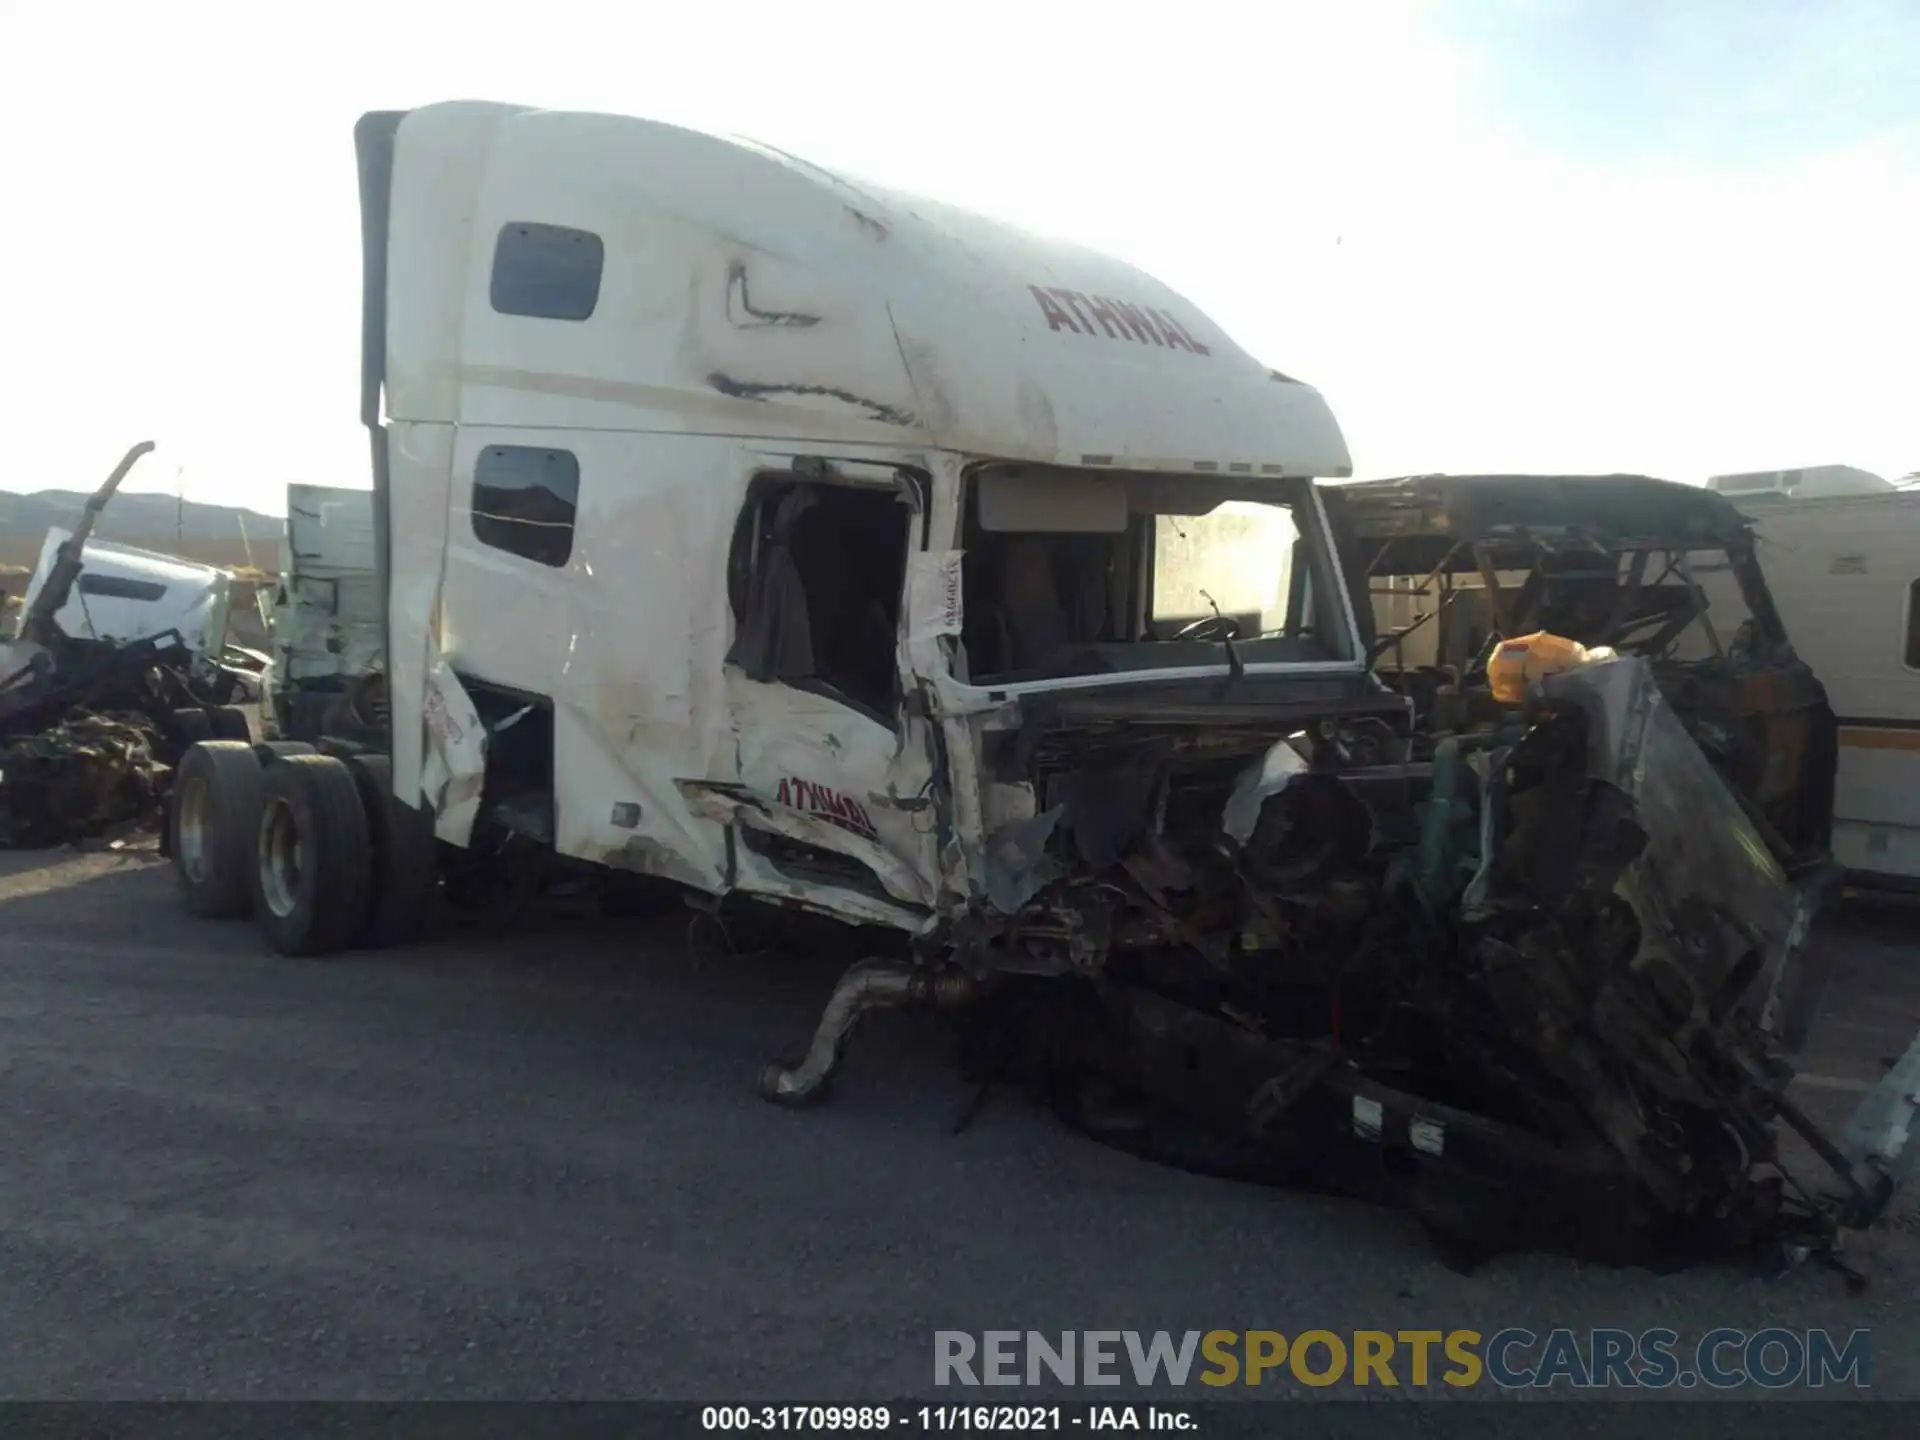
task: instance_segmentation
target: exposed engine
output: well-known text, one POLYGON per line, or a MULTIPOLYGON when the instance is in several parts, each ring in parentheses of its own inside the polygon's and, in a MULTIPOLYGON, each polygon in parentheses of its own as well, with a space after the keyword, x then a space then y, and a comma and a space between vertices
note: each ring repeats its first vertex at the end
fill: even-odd
MULTIPOLYGON (((1892 1102, 1896 1128, 1829 1141, 1787 1100, 1783 1040, 1802 1025, 1798 975, 1813 899, 1789 881, 1743 809, 1666 702, 1647 663, 1630 658, 1550 676, 1501 724, 1441 738, 1421 761, 1391 712, 1326 714, 1263 723, 1164 717, 1026 726, 1007 733, 999 774, 1031 786, 1034 813, 1001 826, 988 844, 989 897, 948 936, 950 972, 989 998, 975 1013, 976 1064, 1041 1084, 1074 1123, 1147 1154, 1200 1167, 1334 1187, 1407 1204, 1457 1257, 1510 1247, 1553 1248, 1610 1260, 1667 1263, 1705 1254, 1806 1247, 1825 1253, 1839 1226, 1870 1223, 1901 1177, 1911 1096, 1892 1102), (1775 1136, 1780 1121, 1804 1132, 1829 1173, 1802 1179, 1781 1167, 1775 1136)), ((843 1007, 834 1055, 858 1007, 843 1007)))

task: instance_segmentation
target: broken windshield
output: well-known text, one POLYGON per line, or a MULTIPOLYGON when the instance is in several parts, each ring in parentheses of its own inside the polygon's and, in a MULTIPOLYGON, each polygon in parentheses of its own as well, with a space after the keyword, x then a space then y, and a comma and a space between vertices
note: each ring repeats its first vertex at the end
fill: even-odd
POLYGON ((1091 473, 1039 467, 994 466, 976 472, 969 487, 965 549, 965 661, 974 681, 1012 682, 1134 671, 1338 662, 1352 657, 1346 618, 1330 584, 1318 516, 1308 481, 1230 482, 1213 478, 1091 473))

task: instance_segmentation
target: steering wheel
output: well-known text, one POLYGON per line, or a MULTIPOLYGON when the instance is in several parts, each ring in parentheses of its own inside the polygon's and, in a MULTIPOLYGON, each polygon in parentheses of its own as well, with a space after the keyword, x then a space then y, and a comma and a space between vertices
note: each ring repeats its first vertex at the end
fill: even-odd
POLYGON ((1195 620, 1180 628, 1173 636, 1174 641, 1207 641, 1240 639, 1241 631, 1239 622, 1233 615, 1213 614, 1195 620))

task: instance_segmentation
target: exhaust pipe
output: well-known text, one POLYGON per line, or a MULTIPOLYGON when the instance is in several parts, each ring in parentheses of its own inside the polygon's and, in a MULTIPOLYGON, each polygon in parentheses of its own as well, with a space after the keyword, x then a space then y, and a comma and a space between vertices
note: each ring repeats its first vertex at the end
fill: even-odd
POLYGON ((843 1058, 844 1047, 860 1017, 870 1010, 902 1008, 911 1005, 959 1006, 977 1000, 981 990, 980 982, 969 974, 953 969, 936 970, 869 958, 852 966, 835 986, 805 1057, 797 1062, 773 1062, 762 1073, 758 1086, 763 1099, 794 1108, 823 1100, 843 1058))

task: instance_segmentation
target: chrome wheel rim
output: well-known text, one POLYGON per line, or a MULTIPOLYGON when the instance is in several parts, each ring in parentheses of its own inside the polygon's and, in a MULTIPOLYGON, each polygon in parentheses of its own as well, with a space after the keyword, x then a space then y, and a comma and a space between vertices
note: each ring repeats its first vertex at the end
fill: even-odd
POLYGON ((210 806, 207 783, 203 777, 193 776, 185 779, 176 798, 176 850, 182 870, 192 884, 204 884, 208 876, 210 806))
POLYGON ((259 863, 262 894, 269 909, 278 918, 291 916, 296 904, 302 865, 302 849, 297 822, 291 807, 285 799, 275 797, 268 800, 263 812, 259 836, 259 863))

